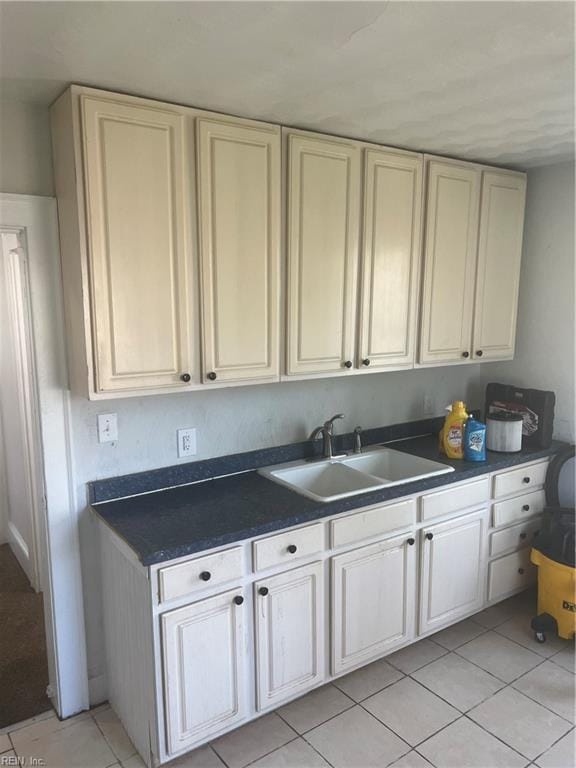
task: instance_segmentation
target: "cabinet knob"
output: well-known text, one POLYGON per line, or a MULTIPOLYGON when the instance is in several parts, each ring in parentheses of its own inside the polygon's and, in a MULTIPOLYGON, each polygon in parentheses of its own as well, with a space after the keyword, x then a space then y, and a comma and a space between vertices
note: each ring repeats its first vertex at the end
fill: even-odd
POLYGON ((413 546, 415 544, 415 540, 414 538, 411 538, 407 539, 407 544, 411 546, 413 546))
POLYGON ((265 596, 268 595, 269 591, 270 590, 266 587, 260 587, 258 591, 261 596, 265 596))
POLYGON ((428 540, 432 540, 434 536, 435 535, 431 532, 427 532, 429 533, 426 533, 426 539, 428 540))
POLYGON ((370 359, 366 358, 362 360, 362 365, 367 367, 368 366, 369 366, 371 362, 370 359))
POLYGON ((464 358, 468 358, 470 354, 468 351, 464 351, 463 353, 462 351, 462 357, 464 358))
POLYGON ((523 575, 525 572, 524 568, 519 568, 518 570, 518 574, 523 575))
POLYGON ((533 538, 539 537, 538 536, 540 532, 541 531, 537 530, 533 532, 533 538))
POLYGON ((237 605, 242 605, 244 601, 244 597, 238 595, 233 598, 233 602, 237 605))
POLYGON ((289 544, 291 545, 288 545, 287 550, 289 553, 293 554, 297 552, 297 546, 293 544, 289 544))
POLYGON ((522 540, 526 539, 527 535, 525 532, 522 532, 520 535, 520 539, 522 540))
POLYGON ((483 353, 483 351, 481 350, 477 350, 476 352, 476 356, 478 357, 482 357, 483 353))
POLYGON ((525 504, 522 506, 522 510, 528 512, 530 508, 530 506, 529 504, 525 504))
POLYGON ((352 361, 348 360, 347 360, 343 363, 344 367, 345 367, 349 369, 351 368, 353 364, 352 361))
POLYGON ((531 479, 529 476, 527 476, 523 478, 523 483, 526 484, 530 483, 531 479))
POLYGON ((207 374, 207 378, 211 381, 212 381, 216 380, 217 376, 218 375, 214 372, 210 372, 207 374))
POLYGON ((186 383, 190 382, 191 378, 191 375, 188 373, 183 373, 180 377, 181 380, 186 383))
POLYGON ((209 581, 211 578, 211 573, 207 571, 204 571, 200 573, 200 579, 204 581, 209 581))

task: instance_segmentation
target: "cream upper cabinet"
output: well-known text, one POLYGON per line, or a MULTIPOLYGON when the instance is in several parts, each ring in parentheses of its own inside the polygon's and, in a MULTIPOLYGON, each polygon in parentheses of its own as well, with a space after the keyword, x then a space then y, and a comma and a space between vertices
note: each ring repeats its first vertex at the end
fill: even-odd
POLYGON ((512 358, 514 353, 524 216, 526 181, 524 174, 486 170, 483 174, 480 219, 480 227, 473 340, 473 357, 491 360, 512 358))
POLYGON ((155 108, 82 95, 80 102, 86 208, 94 379, 95 391, 102 392, 184 386, 192 377, 189 320, 188 266, 191 258, 187 221, 185 177, 184 116, 161 106, 155 108))
POLYGON ((355 342, 360 186, 360 149, 357 143, 313 134, 288 132, 287 137, 288 150, 287 171, 287 374, 343 372, 353 367, 355 342))
POLYGON ((415 335, 421 241, 422 179, 422 156, 370 149, 364 154, 364 223, 361 268, 361 300, 358 366, 376 368, 411 366, 414 361, 415 335))
POLYGON ((424 280, 423 287, 419 362, 424 363, 449 363, 470 359, 474 302, 480 185, 481 173, 477 168, 464 164, 432 160, 428 164, 426 228, 424 255, 424 280))
POLYGON ((280 220, 280 131, 278 127, 231 120, 200 118, 197 123, 199 234, 202 281, 203 331, 203 381, 272 380, 279 374, 279 326, 280 220))

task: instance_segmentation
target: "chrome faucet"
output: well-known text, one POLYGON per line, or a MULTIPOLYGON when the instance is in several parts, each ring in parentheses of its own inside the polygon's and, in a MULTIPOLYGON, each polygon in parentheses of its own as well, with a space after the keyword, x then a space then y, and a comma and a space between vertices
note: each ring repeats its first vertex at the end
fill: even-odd
POLYGON ((344 418, 344 414, 337 414, 328 420, 321 426, 314 429, 310 436, 310 440, 314 441, 322 435, 323 442, 322 457, 328 459, 335 458, 333 454, 333 435, 334 423, 336 420, 344 418))
POLYGON ((354 445, 353 450, 354 454, 362 454, 362 441, 361 439, 362 427, 358 426, 354 430, 354 445))

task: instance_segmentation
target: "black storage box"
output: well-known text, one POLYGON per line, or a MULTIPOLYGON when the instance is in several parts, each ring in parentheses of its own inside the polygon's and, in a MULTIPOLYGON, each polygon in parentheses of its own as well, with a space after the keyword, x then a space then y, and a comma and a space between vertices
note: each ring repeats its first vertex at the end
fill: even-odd
POLYGON ((552 440, 555 399, 555 392, 532 389, 525 389, 510 385, 495 383, 489 383, 486 388, 485 418, 494 413, 506 411, 522 415, 523 419, 522 440, 522 447, 534 449, 550 447, 552 440))

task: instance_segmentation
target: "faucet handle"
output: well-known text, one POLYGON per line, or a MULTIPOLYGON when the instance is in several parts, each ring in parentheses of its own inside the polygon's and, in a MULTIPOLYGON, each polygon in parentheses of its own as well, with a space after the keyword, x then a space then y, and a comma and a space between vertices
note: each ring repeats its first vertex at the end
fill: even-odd
POLYGON ((344 418, 344 414, 336 414, 324 423, 324 427, 332 431, 334 425, 334 421, 344 418))

